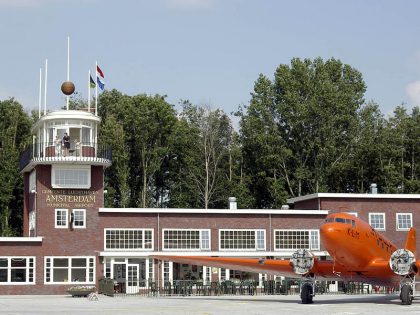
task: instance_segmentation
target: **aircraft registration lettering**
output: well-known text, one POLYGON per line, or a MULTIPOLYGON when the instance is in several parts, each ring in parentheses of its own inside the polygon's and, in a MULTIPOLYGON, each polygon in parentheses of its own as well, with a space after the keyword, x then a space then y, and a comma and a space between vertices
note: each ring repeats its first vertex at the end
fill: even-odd
POLYGON ((353 237, 354 238, 359 239, 360 237, 360 235, 358 231, 353 229, 354 228, 350 228, 350 226, 347 230, 347 233, 348 235, 353 237))

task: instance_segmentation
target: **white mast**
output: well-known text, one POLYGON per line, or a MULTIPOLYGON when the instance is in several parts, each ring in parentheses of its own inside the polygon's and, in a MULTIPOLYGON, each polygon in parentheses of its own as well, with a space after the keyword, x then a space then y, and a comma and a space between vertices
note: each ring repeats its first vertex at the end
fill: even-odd
POLYGON ((90 84, 91 84, 90 82, 91 72, 89 68, 88 77, 88 112, 90 113, 91 97, 91 88, 90 84))
POLYGON ((98 65, 97 60, 95 66, 96 79, 95 84, 96 82, 95 93, 95 114, 97 117, 97 111, 98 107, 97 109, 98 95, 98 73, 97 69, 98 65))
POLYGON ((44 78, 45 82, 44 87, 44 115, 46 115, 47 98, 47 83, 48 67, 48 59, 46 59, 45 62, 45 74, 44 78))
POLYGON ((40 68, 39 75, 39 100, 38 105, 39 113, 38 118, 42 117, 41 116, 41 111, 42 95, 42 68, 40 68))
MULTIPOLYGON (((70 81, 70 75, 69 71, 70 67, 70 38, 68 35, 68 39, 67 56, 67 81, 70 81)), ((66 107, 68 111, 69 109, 69 97, 67 94, 66 99, 66 107)))

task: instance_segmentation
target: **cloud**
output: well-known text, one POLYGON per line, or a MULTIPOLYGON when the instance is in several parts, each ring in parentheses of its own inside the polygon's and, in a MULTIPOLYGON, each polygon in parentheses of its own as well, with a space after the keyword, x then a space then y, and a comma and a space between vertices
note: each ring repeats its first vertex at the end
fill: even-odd
POLYGON ((406 93, 407 96, 412 106, 416 106, 420 105, 420 81, 415 81, 413 82, 408 84, 405 89, 406 93))
POLYGON ((166 0, 165 2, 167 7, 177 9, 191 10, 192 9, 208 9, 212 7, 213 1, 214 0, 166 0))

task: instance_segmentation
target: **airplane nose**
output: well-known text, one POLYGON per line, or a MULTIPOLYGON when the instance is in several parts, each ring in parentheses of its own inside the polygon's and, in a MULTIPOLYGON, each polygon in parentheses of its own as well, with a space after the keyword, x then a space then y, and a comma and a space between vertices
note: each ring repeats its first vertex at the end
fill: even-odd
POLYGON ((334 247, 334 245, 342 239, 342 236, 343 230, 335 224, 333 223, 324 223, 320 228, 320 233, 321 239, 323 243, 326 247, 334 247))

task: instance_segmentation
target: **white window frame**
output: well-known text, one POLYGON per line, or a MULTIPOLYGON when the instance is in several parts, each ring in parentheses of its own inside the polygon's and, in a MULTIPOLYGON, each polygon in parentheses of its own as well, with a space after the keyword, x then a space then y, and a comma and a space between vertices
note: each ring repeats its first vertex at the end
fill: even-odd
POLYGON ((52 188, 66 188, 83 189, 87 189, 91 188, 91 166, 89 165, 52 165, 51 178, 51 184, 52 188), (56 172, 59 170, 76 171, 85 171, 87 176, 87 183, 85 184, 63 184, 65 185, 56 183, 56 172))
POLYGON ((154 249, 154 229, 124 228, 105 228, 104 231, 104 249, 107 251, 153 251, 154 249), (107 231, 142 231, 142 248, 108 248, 107 245, 107 231), (150 248, 146 248, 146 243, 145 232, 151 232, 151 246, 150 248))
POLYGON ((74 229, 82 229, 86 228, 86 209, 72 209, 73 218, 73 222, 72 225, 74 229), (75 224, 76 220, 76 212, 80 212, 83 213, 83 225, 76 226, 75 224))
POLYGON ((79 285, 90 284, 96 284, 96 256, 44 256, 44 284, 48 285, 61 284, 75 284, 79 285), (71 263, 72 259, 86 259, 86 277, 87 281, 71 281, 71 273, 72 267, 71 263), (53 281, 54 274, 53 276, 54 269, 67 269, 67 277, 68 281, 56 282, 53 281), (68 259, 68 267, 56 267, 52 266, 54 259, 68 259), (47 275, 48 271, 50 275, 49 277, 50 281, 47 282, 47 275), (47 266, 47 260, 50 260, 50 267, 47 266), (92 274, 92 281, 89 281, 90 274, 92 274), (93 260, 92 269, 90 264, 93 260))
POLYGON ((347 212, 347 213, 356 217, 358 217, 358 213, 356 212, 347 212))
POLYGON ((312 250, 320 250, 320 233, 319 229, 274 229, 273 233, 274 241, 273 240, 274 247, 274 251, 293 251, 301 248, 279 248, 276 241, 277 232, 294 232, 292 231, 301 232, 308 232, 309 239, 308 242, 309 248, 305 249, 312 250), (316 240, 316 242, 313 241, 316 240))
POLYGON ((267 240, 266 237, 266 230, 264 229, 219 229, 218 233, 219 241, 219 251, 265 251, 266 247, 267 240), (227 249, 222 248, 222 232, 225 232, 224 231, 228 232, 237 231, 245 232, 250 231, 254 232, 254 241, 255 247, 253 248, 225 248, 227 249), (263 248, 259 247, 258 244, 258 232, 262 232, 264 236, 264 243, 263 248))
POLYGON ((36 214, 34 209, 33 211, 29 212, 29 220, 28 224, 29 232, 32 230, 35 230, 36 220, 36 214))
POLYGON ((209 229, 185 229, 181 228, 177 229, 172 228, 168 228, 166 229, 162 229, 162 250, 165 251, 207 251, 211 249, 211 230, 209 229), (166 248, 165 245, 165 231, 182 231, 180 232, 189 231, 198 231, 199 233, 199 248, 166 248), (204 246, 207 242, 203 242, 204 240, 203 238, 205 233, 202 232, 205 231, 208 233, 208 244, 208 248, 204 247, 204 246))
POLYGON ((386 231, 386 216, 384 212, 371 212, 373 213, 369 213, 369 225, 373 228, 378 231, 386 231), (381 215, 383 217, 383 221, 384 227, 382 228, 377 228, 372 226, 372 216, 375 215, 381 215))
POLYGON ((7 269, 7 277, 8 281, 6 282, 0 282, 0 286, 3 285, 35 285, 36 283, 36 257, 34 256, 0 256, 1 259, 7 259, 8 261, 8 267, 0 267, 1 270, 7 269), (22 268, 12 267, 11 264, 11 260, 13 259, 26 259, 26 267, 24 267, 24 268, 26 272, 26 281, 24 282, 14 282, 10 281, 11 279, 11 275, 12 269, 24 269, 22 268), (30 260, 31 258, 33 262, 33 266, 30 266, 30 260), (32 281, 29 281, 31 272, 32 274, 32 281))
POLYGON ((399 231, 409 231, 410 229, 413 225, 413 217, 412 213, 396 213, 396 230, 399 231), (408 228, 400 228, 399 225, 400 227, 399 221, 399 217, 400 215, 409 216, 410 218, 411 226, 408 228))
POLYGON ((29 178, 29 192, 31 192, 33 190, 37 191, 36 190, 36 171, 35 169, 30 173, 29 178))
POLYGON ((69 221, 68 216, 68 209, 64 209, 58 208, 59 209, 55 209, 55 218, 54 224, 55 228, 60 229, 64 229, 68 228, 69 221), (65 213, 65 225, 58 225, 57 222, 58 212, 60 211, 64 211, 65 213))

